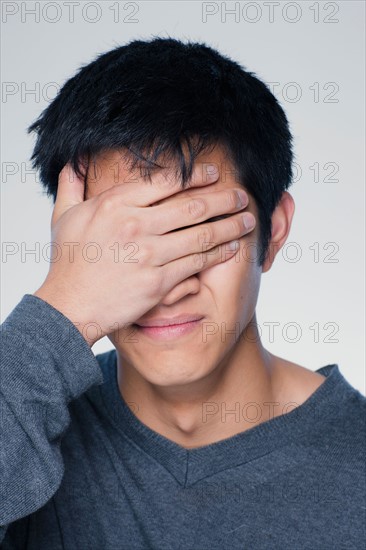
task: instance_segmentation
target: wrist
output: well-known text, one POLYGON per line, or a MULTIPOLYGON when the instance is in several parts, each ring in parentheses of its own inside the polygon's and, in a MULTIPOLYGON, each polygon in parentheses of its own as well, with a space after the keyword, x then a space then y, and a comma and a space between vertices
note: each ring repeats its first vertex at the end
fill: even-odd
POLYGON ((39 289, 34 292, 33 295, 41 299, 60 312, 74 325, 91 348, 102 336, 101 331, 96 322, 88 322, 80 318, 80 308, 74 308, 65 300, 60 300, 61 293, 57 292, 53 289, 51 289, 45 285, 42 285, 39 289), (79 310, 79 316, 75 312, 79 310))

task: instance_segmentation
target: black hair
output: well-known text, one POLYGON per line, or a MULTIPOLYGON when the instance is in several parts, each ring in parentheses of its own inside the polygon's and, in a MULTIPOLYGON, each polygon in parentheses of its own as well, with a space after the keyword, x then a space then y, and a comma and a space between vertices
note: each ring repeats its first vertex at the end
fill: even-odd
POLYGON ((212 145, 221 144, 228 153, 237 174, 237 181, 254 197, 258 209, 259 241, 259 265, 263 264, 271 235, 271 216, 283 193, 292 182, 292 138, 285 112, 267 86, 252 72, 205 44, 168 38, 155 37, 146 41, 136 40, 100 55, 92 62, 83 66, 62 87, 55 98, 27 130, 38 134, 31 160, 34 168, 39 169, 41 182, 48 195, 56 199, 59 172, 68 161, 79 175, 85 177, 89 160, 102 151, 127 148, 134 159, 132 167, 141 159, 151 168, 159 166, 156 161, 162 153, 175 160, 183 188, 190 178, 196 157, 212 145), (184 154, 183 145, 190 154, 184 154))

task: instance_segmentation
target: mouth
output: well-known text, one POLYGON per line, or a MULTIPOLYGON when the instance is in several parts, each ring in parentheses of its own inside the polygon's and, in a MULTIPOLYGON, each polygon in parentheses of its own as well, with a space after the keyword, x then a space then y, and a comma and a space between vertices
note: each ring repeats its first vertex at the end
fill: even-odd
POLYGON ((199 328, 204 317, 192 320, 184 321, 184 319, 160 321, 156 321, 156 326, 149 326, 134 324, 134 327, 136 331, 154 340, 164 341, 173 340, 193 332, 199 328), (165 325, 160 323, 166 323, 165 325))

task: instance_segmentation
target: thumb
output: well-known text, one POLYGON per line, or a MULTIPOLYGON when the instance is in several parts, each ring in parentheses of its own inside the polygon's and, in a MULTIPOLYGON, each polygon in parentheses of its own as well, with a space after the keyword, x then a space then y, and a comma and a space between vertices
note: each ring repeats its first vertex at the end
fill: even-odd
POLYGON ((58 182, 57 194, 54 208, 52 216, 52 225, 56 223, 63 214, 72 207, 84 201, 84 190, 85 186, 84 181, 80 178, 78 176, 72 168, 71 164, 67 163, 60 172, 58 182))

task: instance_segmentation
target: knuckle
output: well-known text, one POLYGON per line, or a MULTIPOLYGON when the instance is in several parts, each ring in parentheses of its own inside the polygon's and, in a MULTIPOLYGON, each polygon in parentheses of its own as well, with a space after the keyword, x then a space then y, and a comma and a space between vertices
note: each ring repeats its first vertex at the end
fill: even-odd
POLYGON ((193 262, 194 268, 200 271, 202 270, 205 264, 205 259, 203 254, 201 253, 197 253, 193 255, 193 262))
POLYGON ((139 250, 138 256, 138 260, 139 262, 142 266, 146 266, 150 264, 153 257, 153 252, 150 246, 144 245, 144 247, 143 248, 139 250))
POLYGON ((227 221, 231 224, 231 226, 234 235, 241 235, 243 232, 243 223, 240 219, 236 218, 233 218, 227 221))
POLYGON ((213 232, 211 228, 207 225, 205 225, 200 228, 197 238, 200 250, 204 249, 203 247, 208 244, 212 242, 213 242, 213 232))
POLYGON ((102 211, 103 215, 104 213, 109 214, 111 213, 114 206, 114 201, 112 197, 110 196, 106 196, 101 199, 100 208, 101 212, 102 211))
POLYGON ((140 223, 138 219, 134 217, 129 217, 124 221, 123 228, 124 238, 132 239, 136 238, 139 234, 140 228, 140 223))
POLYGON ((193 220, 203 217, 207 212, 207 204, 205 200, 200 198, 195 198, 197 199, 192 199, 188 201, 187 208, 188 212, 190 216, 193 220))
POLYGON ((238 198, 237 192, 234 190, 232 190, 227 192, 226 204, 229 209, 232 210, 237 208, 238 198))

